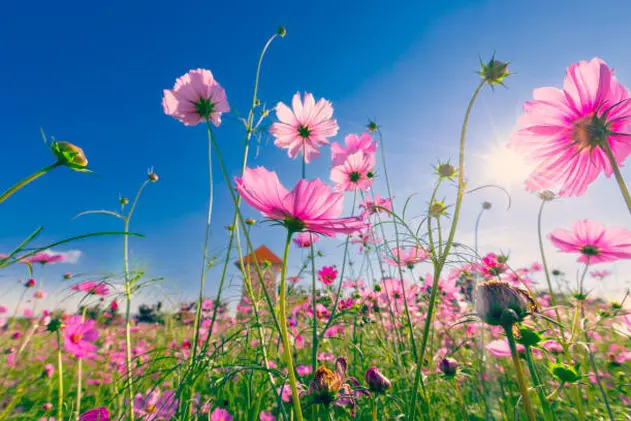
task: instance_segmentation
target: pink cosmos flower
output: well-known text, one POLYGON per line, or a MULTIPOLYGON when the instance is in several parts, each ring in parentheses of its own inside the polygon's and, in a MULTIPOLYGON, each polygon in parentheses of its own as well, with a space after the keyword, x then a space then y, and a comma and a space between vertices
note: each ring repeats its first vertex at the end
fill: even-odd
POLYGON ((610 275, 611 275, 611 272, 607 270, 602 270, 604 271, 590 271, 590 276, 595 277, 593 278, 598 278, 601 280, 610 275))
POLYGON ((423 261, 428 258, 428 253, 419 246, 409 247, 407 253, 403 248, 397 249, 393 249, 391 252, 393 257, 391 258, 386 257, 386 261, 393 266, 405 266, 411 269, 414 265, 423 261))
MULTIPOLYGON (((503 358, 511 357, 511 353, 510 348, 508 343, 505 339, 503 340, 494 340, 487 344, 486 348, 490 353, 496 357, 503 358)), ((516 344, 516 346, 518 353, 525 352, 525 347, 520 344, 516 344)))
POLYGON ((335 189, 340 192, 361 190, 365 191, 369 189, 374 180, 374 176, 373 169, 375 160, 359 151, 348 156, 344 162, 339 165, 335 166, 331 169, 330 176, 331 180, 336 183, 335 189))
POLYGON ((318 270, 318 280, 324 284, 324 285, 328 285, 332 284, 335 280, 338 274, 338 271, 332 266, 323 266, 319 272, 318 270))
POLYGON ((506 264, 500 262, 499 256, 494 253, 489 253, 482 258, 482 263, 475 265, 476 269, 480 272, 487 278, 491 278, 496 277, 500 275, 508 269, 506 264))
POLYGON ((296 373, 300 376, 306 376, 312 373, 312 366, 306 365, 298 365, 296 368, 296 373))
POLYGON ((310 248, 312 244, 316 243, 319 239, 319 236, 315 234, 307 232, 303 232, 305 233, 300 233, 295 236, 292 241, 299 248, 310 248))
POLYGON ((44 369, 44 373, 46 377, 51 378, 53 375, 55 371, 55 369, 53 365, 49 363, 45 365, 44 369))
POLYGON ((230 110, 225 91, 214 78, 211 71, 203 69, 198 69, 190 71, 176 80, 173 90, 164 90, 162 103, 165 114, 172 116, 186 125, 193 126, 208 119, 216 126, 221 125, 221 114, 230 110))
POLYGON ((261 212, 264 216, 281 222, 292 232, 309 231, 332 237, 336 234, 351 234, 362 228, 363 223, 359 217, 338 218, 343 209, 343 195, 339 193, 333 193, 328 186, 318 179, 309 181, 302 179, 298 182, 293 190, 289 192, 281 185, 275 172, 271 172, 261 166, 254 169, 247 168, 242 178, 235 178, 237 190, 246 202, 261 212))
POLYGON ((559 196, 579 196, 585 193, 588 185, 595 180, 603 170, 608 178, 612 173, 612 168, 603 146, 607 141, 619 166, 631 152, 631 143, 625 135, 631 127, 628 118, 631 114, 631 104, 629 93, 616 79, 606 63, 597 57, 589 61, 582 61, 568 67, 562 90, 550 87, 536 89, 533 94, 534 99, 524 105, 525 114, 518 121, 519 130, 515 133, 508 145, 538 164, 526 182, 526 188, 532 192, 560 186, 559 196))
POLYGON ((585 219, 574 223, 572 230, 558 229, 549 234, 548 238, 560 251, 570 253, 580 253, 579 262, 593 264, 604 262, 612 262, 621 259, 627 259, 631 258, 631 232, 624 228, 610 228, 606 229, 600 223, 585 219))
POLYGON ((104 407, 100 407, 98 408, 92 409, 81 414, 78 421, 110 421, 108 410, 104 407))
POLYGON ((32 263, 48 264, 52 264, 62 262, 66 259, 66 255, 62 253, 58 253, 48 250, 45 251, 39 252, 31 256, 21 259, 22 262, 32 263))
POLYGON ((383 198, 379 195, 375 195, 374 199, 369 197, 366 198, 366 200, 360 203, 360 206, 363 210, 362 215, 365 220, 369 216, 379 213, 386 213, 386 210, 392 211, 392 198, 383 198))
POLYGON ((296 93, 292 100, 293 111, 280 101, 276 107, 276 115, 280 121, 272 124, 270 132, 275 138, 274 144, 278 147, 288 150, 288 156, 294 160, 299 153, 303 153, 305 162, 309 163, 320 155, 319 147, 330 143, 327 138, 337 135, 338 127, 336 120, 332 119, 333 107, 329 101, 321 99, 316 103, 312 94, 306 92, 302 103, 300 93, 296 93))
POLYGON ((210 421, 231 421, 234 419, 226 409, 219 408, 215 408, 211 414, 210 419, 210 421))
POLYGON ((98 347, 92 343, 98 339, 98 331, 95 327, 95 320, 87 320, 82 323, 82 316, 78 315, 73 315, 65 322, 64 335, 64 346, 66 350, 77 358, 83 358, 93 353, 98 347))
POLYGON ((171 420, 175 413, 177 408, 178 402, 175 398, 175 391, 167 391, 163 393, 156 389, 152 390, 148 390, 144 396, 139 393, 134 397, 133 407, 134 413, 144 421, 171 420))
POLYGON ((378 144, 372 139, 371 133, 365 132, 358 137, 356 134, 351 134, 345 137, 345 143, 346 147, 342 146, 336 142, 331 144, 332 160, 332 165, 336 166, 340 165, 346 161, 347 157, 359 151, 366 155, 374 156, 378 144))
POLYGON ((270 412, 266 411, 261 411, 260 415, 259 417, 260 421, 276 421, 276 417, 270 412))
POLYGON ((85 281, 75 285, 71 289, 74 291, 83 292, 87 294, 100 296, 104 297, 108 295, 109 289, 106 284, 101 282, 89 281, 85 281))
POLYGON ((0 313, 6 313, 7 311, 7 307, 2 305, 0 305, 0 313))

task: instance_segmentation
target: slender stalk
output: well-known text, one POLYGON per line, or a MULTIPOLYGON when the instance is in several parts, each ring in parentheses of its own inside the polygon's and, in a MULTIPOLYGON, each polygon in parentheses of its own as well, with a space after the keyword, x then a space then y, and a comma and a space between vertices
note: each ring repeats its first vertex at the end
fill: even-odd
POLYGON ((61 335, 59 330, 57 330, 57 359, 58 381, 58 391, 57 414, 57 420, 63 421, 63 402, 64 398, 63 385, 63 373, 62 356, 61 339, 61 335))
POLYGON ((555 420, 556 418, 551 410, 548 399, 546 399, 544 387, 541 383, 538 375, 536 371, 534 363, 532 357, 532 351, 530 346, 526 346, 525 352, 527 364, 531 377, 539 398, 540 404, 543 410, 544 418, 546 421, 555 420))
POLYGON ((77 374, 77 393, 76 412, 75 417, 77 421, 79 420, 80 416, 80 412, 82 396, 82 363, 83 359, 79 357, 78 361, 77 374))
POLYGON ((516 372, 519 386, 528 421, 535 421, 534 411, 529 397, 528 390, 516 346, 514 337, 512 331, 512 326, 506 326, 504 330, 505 330, 511 352, 512 359, 516 372))
MULTIPOLYGON (((192 345, 193 349, 190 360, 190 365, 195 359, 197 354, 199 334, 199 329, 201 320, 201 310, 203 299, 204 290, 208 267, 207 260, 208 247, 212 215, 213 205, 213 187, 212 164, 212 146, 210 121, 207 117, 206 121, 207 125, 207 142, 208 155, 207 159, 208 163, 209 191, 209 198, 205 230, 203 247, 202 264, 199 295, 196 307, 196 311, 194 321, 194 341, 192 345)), ((215 306, 219 305, 215 302, 215 306)))
POLYGON ((375 397, 372 401, 372 421, 376 421, 378 420, 377 415, 378 415, 377 396, 375 396, 375 397))
MULTIPOLYGON (((611 408, 609 402, 606 392, 602 384, 599 373, 597 365, 592 351, 590 345, 590 339, 587 330, 584 330, 584 339, 586 344, 591 367, 596 377, 597 384, 602 398, 605 404, 608 415, 610 421, 614 421, 613 413, 611 408)), ((585 319, 584 301, 580 300, 577 304, 580 308, 582 318, 585 319)), ((588 266, 586 265, 586 271, 588 266)))
MULTIPOLYGON (((129 402, 133 402, 134 398, 133 387, 132 362, 131 320, 131 304, 133 289, 132 280, 130 277, 129 252, 129 235, 124 235, 124 263, 125 285, 126 305, 125 318, 126 356, 126 367, 127 377, 126 381, 127 385, 127 394, 129 402)), ((129 234, 130 222, 135 208, 143 190, 150 181, 146 180, 139 189, 127 215, 124 218, 124 232, 129 234)), ((128 412, 129 420, 134 421, 135 417, 132 405, 129 405, 128 412)))
POLYGON ((0 197, 0 203, 2 203, 6 200, 12 195, 19 190, 31 182, 42 176, 53 169, 61 165, 58 161, 44 168, 25 178, 4 192, 0 197))
POLYGON ((312 309, 313 313, 312 352, 312 373, 316 374, 315 373, 317 368, 317 355, 318 343, 317 322, 316 309, 317 311, 316 294, 316 286, 315 257, 313 241, 313 234, 310 233, 311 267, 312 265, 312 309))
POLYGON ((293 366, 291 346, 287 328, 286 276, 292 232, 288 231, 283 258, 283 263, 281 271, 281 276, 279 290, 279 320, 281 331, 280 333, 283 344, 283 350, 288 372, 290 388, 291 388, 293 405, 297 421, 303 421, 303 417, 301 408, 299 392, 297 386, 297 381, 293 366))
POLYGON ((416 409, 416 401, 418 393, 418 388, 421 381, 422 369, 436 300, 439 279, 454 239, 466 185, 464 178, 464 170, 465 148, 466 130, 470 114, 477 97, 485 83, 481 81, 474 93, 468 105, 465 115, 460 138, 459 166, 458 177, 458 189, 452 224, 449 235, 442 254, 434 265, 434 276, 432 290, 422 337, 421 342, 421 346, 418 355, 415 376, 410 403, 408 410, 410 414, 410 419, 415 419, 416 409))
POLYGON ((466 405, 464 400, 459 386, 458 381, 455 377, 453 380, 456 393, 459 402, 463 413, 463 420, 469 420, 469 417, 466 405))
POLYGON ((605 141, 601 146, 605 152, 608 158, 614 173, 614 175, 626 204, 629 211, 631 214, 631 196, 625 182, 608 141, 605 141))

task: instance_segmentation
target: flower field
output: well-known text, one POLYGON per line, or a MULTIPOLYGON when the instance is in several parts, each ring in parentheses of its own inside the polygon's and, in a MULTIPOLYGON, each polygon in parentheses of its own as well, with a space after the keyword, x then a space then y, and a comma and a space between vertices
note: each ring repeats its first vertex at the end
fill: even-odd
MULTIPOLYGON (((268 52, 288 34, 282 27, 267 40, 256 63, 250 109, 235 111, 230 103, 232 93, 211 69, 195 69, 173 77, 172 88, 162 90, 163 117, 182 130, 199 134, 199 143, 185 146, 208 157, 207 213, 195 298, 168 308, 161 302, 138 305, 138 295, 157 284, 135 266, 129 247, 152 234, 133 231, 134 211, 143 205, 145 191, 160 187, 159 173, 151 168, 134 196, 120 198, 117 210, 85 210, 76 218, 115 218, 121 230, 93 232, 48 242, 42 239, 38 228, 0 255, 0 269, 21 272, 24 280, 10 279, 19 289, 19 300, 0 300, 0 420, 156 421, 160 420, 261 421, 284 420, 581 420, 631 420, 631 314, 625 289, 618 291, 614 302, 594 292, 593 286, 608 281, 613 263, 631 258, 631 230, 602 221, 576 218, 550 230, 541 227, 550 203, 583 196, 599 176, 616 187, 616 202, 631 218, 631 196, 621 169, 631 153, 631 95, 606 62, 597 57, 570 64, 554 87, 535 87, 505 145, 534 166, 524 186, 540 203, 537 231, 537 260, 526 266, 513 264, 515 257, 500 250, 480 252, 477 227, 494 205, 481 201, 472 245, 459 238, 464 197, 486 189, 510 196, 501 186, 481 184, 467 173, 467 131, 480 97, 493 101, 513 79, 512 64, 494 55, 480 62, 469 103, 455 104, 463 110, 460 138, 446 140, 458 146, 459 155, 444 158, 422 176, 433 186, 429 197, 401 197, 388 175, 388 152, 398 147, 376 118, 357 128, 340 127, 333 103, 314 92, 298 92, 287 98, 259 98, 268 52), (120 238, 118 277, 66 273, 60 285, 80 303, 72 308, 61 302, 45 310, 40 303, 50 292, 46 268, 74 258, 61 250, 82 239, 120 238), (227 165, 223 128, 236 125, 243 146, 240 166, 227 165), (259 147, 283 149, 286 162, 273 168, 255 162, 259 147), (279 255, 252 240, 252 228, 264 227, 270 237, 283 239, 279 255), (232 222, 220 235, 210 230, 216 208, 229 208, 232 222), (576 274, 561 272, 546 248, 574 257, 576 274), (244 294, 236 302, 226 293, 235 261, 244 294), (321 244, 335 244, 334 263, 323 263, 321 244), (330 177, 313 177, 312 164, 326 162, 330 177), (221 184, 229 190, 225 200, 215 201, 213 188, 221 184), (300 177, 292 177, 289 166, 300 168, 300 177)), ((2 180, 8 186, 0 196, 0 205, 24 194, 43 177, 66 170, 66 177, 86 177, 92 157, 78 145, 42 133, 53 162, 30 175, 2 180)))

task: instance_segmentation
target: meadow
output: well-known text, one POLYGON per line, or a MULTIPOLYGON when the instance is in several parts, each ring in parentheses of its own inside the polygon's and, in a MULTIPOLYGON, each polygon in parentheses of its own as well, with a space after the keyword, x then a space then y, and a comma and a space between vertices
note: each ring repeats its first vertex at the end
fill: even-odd
MULTIPOLYGON (((434 184, 432 196, 400 198, 388 178, 388 150, 397 149, 396 139, 388 139, 377 121, 367 121, 363 131, 339 139, 333 104, 315 93, 300 92, 268 108, 258 94, 266 52, 287 35, 282 27, 264 43, 253 78, 251 108, 240 113, 231 109, 227 92, 211 69, 194 69, 174 79, 174 87, 163 92, 164 115, 184 130, 205 129, 195 152, 208 154, 209 200, 197 298, 173 310, 158 302, 131 310, 138 293, 158 282, 135 270, 129 254, 130 243, 152 235, 130 230, 132 218, 146 188, 161 181, 158 173, 151 169, 133 198, 121 198, 118 210, 91 210, 76 217, 116 217, 123 228, 117 232, 93 232, 45 244, 38 229, 0 256, 0 269, 20 267, 24 274, 18 302, 0 302, 0 420, 56 421, 159 420, 456 420, 631 420, 631 311, 627 310, 627 291, 620 290, 617 301, 606 300, 585 286, 608 281, 608 263, 631 258, 631 230, 581 218, 548 232, 541 229, 548 203, 583 195, 601 173, 618 187, 631 216, 631 197, 620 169, 631 152, 631 95, 604 61, 598 58, 568 64, 561 87, 533 87, 533 99, 525 104, 508 145, 535 167, 524 186, 541 201, 538 217, 539 260, 526 267, 512 266, 513 255, 478 252, 478 224, 493 205, 483 200, 480 204, 474 245, 460 242, 457 234, 464 196, 488 189, 507 193, 500 186, 481 185, 467 176, 467 126, 479 95, 498 96, 511 79, 511 64, 494 56, 479 62, 479 85, 471 87, 471 101, 464 105, 460 139, 444 139, 459 145, 459 155, 437 163, 424 177, 434 184), (120 276, 100 279, 67 272, 61 285, 81 302, 75 309, 41 308, 39 301, 48 293, 42 268, 69 259, 60 249, 84 238, 121 237, 120 276), (251 165, 253 146, 262 136, 272 140, 267 146, 287 150, 287 162, 302 166, 301 178, 291 180, 279 169, 251 165), (229 186, 233 218, 224 236, 210 236, 213 207, 213 174, 229 186), (224 166, 220 125, 243 124, 243 164, 237 169, 224 166), (250 228, 261 224, 286 241, 280 257, 260 250, 251 240, 250 228), (226 301, 227 271, 235 261, 240 262, 244 295, 236 307, 226 301), (577 277, 557 271, 553 256, 545 256, 544 243, 576 257, 577 277), (323 240, 339 242, 339 260, 334 266, 319 263, 318 243, 323 240), (309 164, 316 160, 330 161, 330 180, 309 177, 309 164), (291 248, 302 249, 304 262, 288 262, 291 248), (225 241, 224 255, 212 257, 209 248, 225 241), (245 218, 243 209, 258 211, 260 218, 245 218), (221 268, 221 276, 207 276, 211 266, 221 268), (206 295, 210 282, 217 284, 217 295, 206 295), (412 203, 421 203, 422 213, 411 214, 412 203), (221 120, 230 112, 238 118, 221 120)), ((68 178, 92 171, 82 147, 41 134, 52 153, 52 164, 16 182, 0 195, 0 206, 15 195, 28 195, 29 185, 50 172, 69 168, 68 178)))

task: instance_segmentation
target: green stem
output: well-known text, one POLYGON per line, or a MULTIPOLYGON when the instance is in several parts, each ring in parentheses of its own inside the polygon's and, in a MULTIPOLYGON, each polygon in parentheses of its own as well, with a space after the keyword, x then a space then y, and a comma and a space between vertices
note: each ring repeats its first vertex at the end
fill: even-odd
POLYGON ((377 421, 378 410, 377 401, 377 396, 375 396, 375 397, 372 401, 372 421, 377 421))
MULTIPOLYGON (((127 376, 126 380, 127 386, 127 394, 129 402, 133 402, 134 398, 133 388, 132 357, 131 324, 131 304, 133 289, 133 281, 130 277, 129 250, 129 235, 124 235, 124 263, 125 285, 126 306, 125 317, 126 359, 125 359, 127 376)), ((140 197, 149 180, 145 180, 139 189, 127 215, 124 218, 124 232, 129 234, 130 221, 140 197)), ((135 417, 132 404, 128 407, 128 416, 130 421, 134 421, 135 417)))
MULTIPOLYGON (((584 337, 588 352, 591 367, 596 377, 598 387, 601 395, 605 404, 608 415, 610 421, 614 421, 614 418, 612 410, 610 406, 608 398, 601 381, 597 365, 592 351, 590 345, 590 339, 587 330, 584 330, 584 337)), ((581 315, 584 320, 585 318, 584 301, 581 300, 576 304, 580 306, 581 315)))
POLYGON ((316 374, 315 373, 317 368, 317 355, 318 343, 317 322, 316 309, 317 311, 316 294, 316 282, 315 261, 315 257, 313 241, 313 234, 310 233, 310 240, 312 275, 312 301, 313 321, 312 344, 312 373, 316 374))
POLYGON ((536 390, 537 390, 538 397, 544 414, 544 419, 547 421, 554 420, 556 419, 553 412, 551 410, 548 399, 546 399, 544 387, 541 383, 538 375, 536 371, 534 363, 532 358, 532 354, 531 347, 526 346, 525 354, 528 368, 536 390))
POLYGON ((520 390, 527 417, 529 421, 535 421, 534 411, 529 397, 528 390, 516 346, 514 337, 512 331, 512 326, 509 325, 504 327, 511 352, 512 359, 516 372, 520 390))
POLYGON ((17 191, 25 186, 31 182, 42 176, 53 169, 61 165, 58 161, 36 172, 30 176, 25 178, 4 192, 0 197, 0 203, 2 203, 17 191))
POLYGON ((58 392, 57 415, 57 421, 63 421, 63 402, 64 398, 63 385, 63 371, 62 358, 61 337, 60 332, 61 331, 57 330, 57 359, 58 381, 58 392))
MULTIPOLYGON (((190 363, 192 366, 197 354, 199 335, 199 329, 201 321, 201 310, 203 299, 204 290, 208 267, 207 260, 208 247, 212 214, 213 202, 213 188, 212 165, 212 150, 211 131, 210 120, 206 118, 208 143, 207 145, 208 153, 207 162, 208 160, 209 194, 209 199, 203 246, 202 265, 200 281, 200 287, 195 316, 194 321, 194 342, 192 343, 193 351, 191 354, 190 363)), ((219 302, 214 305, 218 306, 219 302)))
POLYGON ((283 262, 279 290, 279 320, 281 331, 281 336, 283 344, 283 351, 288 372, 290 388, 291 388, 293 405, 297 421, 303 421, 299 392, 297 387, 297 383, 292 360, 292 354, 287 327, 286 277, 287 266, 291 241, 292 232, 288 231, 283 258, 283 262))
POLYGON ((631 214, 631 194, 630 194, 620 170, 608 141, 602 143, 602 148, 605 152, 608 158, 614 173, 614 175, 619 187, 628 209, 631 214))
POLYGON ((462 419, 466 420, 469 420, 469 417, 466 405, 464 400, 459 386, 458 381, 455 377, 453 380, 456 393, 459 402, 463 413, 464 418, 462 419))
POLYGON ((435 305, 439 279, 454 239, 466 185, 464 178, 464 171, 465 149, 466 130, 470 114, 477 97, 485 83, 481 81, 474 93, 468 105, 465 115, 461 132, 460 141, 458 184, 457 200, 455 206, 453 220, 448 239, 445 245, 442 256, 439 256, 439 261, 434 266, 434 276, 431 296, 423 332, 420 349, 418 355, 415 376, 412 393, 408 410, 410 414, 410 419, 414 420, 416 412, 416 401, 418 393, 418 388, 421 380, 423 363, 435 305))

